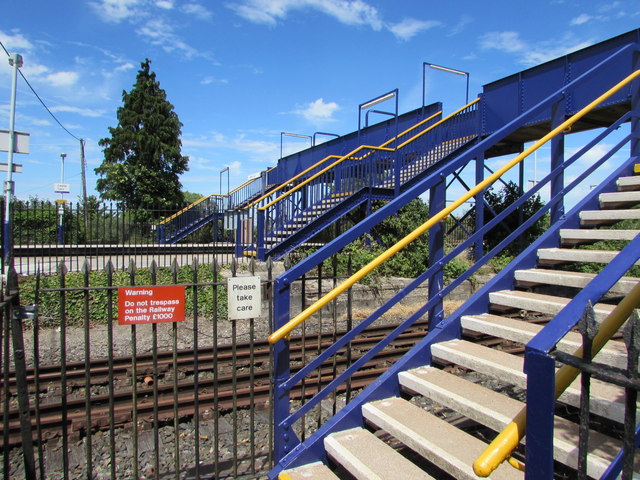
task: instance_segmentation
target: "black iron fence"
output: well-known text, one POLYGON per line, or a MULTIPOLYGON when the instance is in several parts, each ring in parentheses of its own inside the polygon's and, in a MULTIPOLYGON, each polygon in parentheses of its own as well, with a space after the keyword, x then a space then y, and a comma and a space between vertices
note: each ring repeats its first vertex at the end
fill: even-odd
MULTIPOLYGON (((164 244, 158 241, 158 226, 161 221, 185 206, 180 204, 174 207, 127 209, 118 204, 91 202, 58 204, 53 202, 36 200, 26 202, 17 200, 12 203, 14 265, 18 274, 55 273, 58 263, 64 260, 68 269, 78 271, 87 259, 93 269, 103 269, 109 261, 117 269, 125 269, 132 258, 138 265, 149 266, 153 260, 160 266, 169 266, 176 257, 180 264, 186 264, 195 256, 203 263, 211 263, 215 257, 218 262, 230 264, 233 253, 233 245, 228 240, 234 237, 228 222, 210 222, 180 241, 173 244, 164 244)), ((3 206, 0 215, 5 215, 3 206)))

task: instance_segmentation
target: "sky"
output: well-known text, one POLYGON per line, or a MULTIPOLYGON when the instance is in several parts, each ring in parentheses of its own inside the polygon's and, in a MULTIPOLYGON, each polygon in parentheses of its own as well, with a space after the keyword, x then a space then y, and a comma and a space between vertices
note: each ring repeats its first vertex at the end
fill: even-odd
MULTIPOLYGON (((22 78, 18 77, 15 129, 30 134, 30 154, 14 156, 14 162, 23 164, 23 172, 14 175, 17 198, 59 199, 53 190, 56 182, 70 183, 69 201, 77 200, 82 194, 79 138, 85 141, 88 194, 96 194, 94 169, 103 161, 99 143, 117 123, 116 110, 122 103, 122 93, 131 89, 141 62, 147 57, 182 124, 182 153, 190 157, 189 170, 181 176, 182 190, 207 195, 239 185, 250 175, 276 165, 282 147, 285 154, 308 147, 308 139, 282 136, 281 132, 312 136, 315 132, 346 134, 358 129, 358 105, 398 87, 400 113, 416 109, 422 104, 423 61, 469 72, 471 98, 475 98, 485 84, 546 61, 640 27, 640 5, 637 0, 579 0, 495 1, 459 0, 452 4, 427 0, 73 0, 54 2, 50 0, 11 1, 0 18, 0 41, 8 51, 22 54, 24 61, 21 71, 53 115, 49 114, 22 78), (62 178, 61 154, 66 153, 62 178)), ((436 70, 426 70, 426 103, 441 101, 447 113, 465 104, 465 78, 436 70)), ((11 68, 0 49, 0 129, 9 129, 11 68)), ((542 149, 538 177, 544 168, 542 149)), ((533 179, 532 166, 528 166, 527 178, 533 179)))

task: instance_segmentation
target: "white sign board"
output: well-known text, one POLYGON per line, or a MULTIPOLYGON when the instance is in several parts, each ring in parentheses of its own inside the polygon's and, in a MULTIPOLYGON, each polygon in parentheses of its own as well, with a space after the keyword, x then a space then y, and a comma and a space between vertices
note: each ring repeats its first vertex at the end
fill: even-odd
POLYGON ((228 316, 230 320, 234 320, 256 318, 261 316, 261 293, 260 278, 257 276, 245 276, 243 277, 234 277, 228 278, 228 316))
POLYGON ((57 193, 70 193, 70 185, 65 183, 54 183, 54 192, 57 193))
MULTIPOLYGON (((29 154, 29 134, 21 132, 14 132, 14 153, 29 154)), ((10 136, 8 130, 0 130, 0 151, 7 152, 9 151, 10 136)))
MULTIPOLYGON (((22 173, 23 169, 21 164, 12 163, 12 172, 15 173, 22 173)), ((7 172, 8 170, 8 163, 0 163, 0 172, 7 172)))
POLYGON ((248 175, 248 180, 252 180, 255 179, 260 178, 261 174, 260 172, 256 173, 255 173, 248 175))

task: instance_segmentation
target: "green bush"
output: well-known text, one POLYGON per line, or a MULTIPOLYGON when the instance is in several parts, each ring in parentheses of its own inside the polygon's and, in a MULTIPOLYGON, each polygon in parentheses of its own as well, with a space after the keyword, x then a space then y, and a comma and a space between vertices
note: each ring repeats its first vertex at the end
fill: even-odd
MULTIPOLYGON (((101 270, 89 272, 89 289, 84 289, 85 275, 79 272, 67 273, 64 277, 65 288, 71 290, 60 292, 61 279, 60 275, 41 275, 39 279, 40 283, 40 290, 38 302, 39 316, 43 325, 50 326, 59 325, 61 320, 61 304, 63 300, 65 307, 64 318, 67 326, 82 326, 85 318, 85 298, 88 302, 88 321, 93 324, 106 324, 109 320, 109 308, 111 307, 112 322, 116 320, 118 315, 117 304, 117 288, 131 286, 131 275, 125 271, 114 271, 112 278, 112 289, 94 287, 108 287, 106 272, 101 270)), ((195 314, 194 299, 194 291, 197 291, 198 299, 197 312, 200 317, 210 318, 217 314, 218 318, 227 318, 227 288, 223 277, 218 273, 214 283, 211 265, 199 265, 195 279, 193 268, 189 266, 179 267, 175 283, 186 285, 185 312, 187 316, 195 314), (217 299, 217 312, 214 308, 214 291, 217 299)), ((153 283, 150 269, 140 269, 135 272, 135 285, 174 285, 173 276, 169 268, 158 268, 156 272, 156 281, 153 283)), ((20 277, 20 287, 21 303, 26 304, 35 303, 36 276, 20 277)))

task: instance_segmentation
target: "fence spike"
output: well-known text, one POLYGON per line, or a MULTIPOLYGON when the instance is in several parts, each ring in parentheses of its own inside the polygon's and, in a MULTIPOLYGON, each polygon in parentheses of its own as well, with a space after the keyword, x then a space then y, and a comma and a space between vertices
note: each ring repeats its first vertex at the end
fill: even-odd
POLYGON ((590 340, 594 339, 598 332, 598 324, 595 318, 595 312, 592 304, 590 300, 589 300, 582 316, 579 322, 579 330, 581 334, 590 340))
POLYGON ((254 257, 253 256, 250 260, 249 266, 249 270, 251 274, 251 275, 255 275, 256 263, 256 261, 254 257))
POLYGON ((640 318, 638 314, 637 310, 634 309, 623 331, 623 337, 626 345, 629 351, 635 350, 637 353, 640 349, 640 318))
POLYGON ((236 276, 237 268, 237 261, 235 257, 233 259, 232 257, 231 268, 232 277, 234 277, 236 276))
POLYGON ((87 259, 85 259, 81 268, 81 272, 85 275, 89 275, 89 274, 91 271, 91 267, 87 259))
POLYGON ((128 268, 127 270, 129 274, 135 274, 137 270, 137 268, 134 259, 130 258, 128 268))
POLYGON ((66 275, 68 270, 64 261, 65 260, 61 260, 58 264, 57 269, 57 273, 60 275, 66 275))
POLYGON ((199 265, 198 258, 194 256, 193 258, 192 265, 192 270, 195 272, 197 272, 199 268, 199 265))
POLYGON ((110 258, 104 266, 104 271, 108 273, 108 274, 112 274, 115 270, 115 268, 111 259, 110 258))
POLYGON ((173 275, 177 275, 179 271, 179 266, 176 257, 174 257, 171 263, 170 270, 171 274, 173 275))
POLYGON ((155 259, 153 259, 150 265, 149 270, 152 276, 154 276, 154 278, 157 273, 158 267, 157 263, 155 259))

